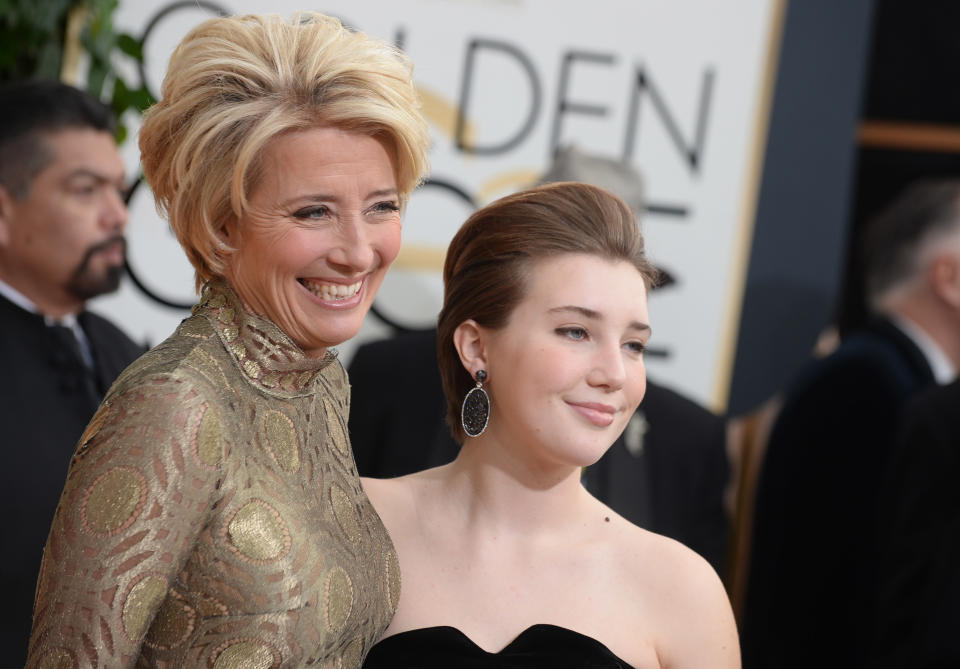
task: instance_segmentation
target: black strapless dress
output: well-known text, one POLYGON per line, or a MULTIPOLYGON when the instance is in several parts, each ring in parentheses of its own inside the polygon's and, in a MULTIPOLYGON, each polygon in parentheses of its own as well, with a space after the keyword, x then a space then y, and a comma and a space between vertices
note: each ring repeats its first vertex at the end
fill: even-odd
POLYGON ((499 652, 493 653, 483 650, 457 628, 442 626, 411 630, 387 637, 372 647, 363 665, 365 669, 583 669, 632 669, 630 665, 615 655, 603 644, 595 639, 565 628, 547 624, 537 624, 526 629, 499 652))

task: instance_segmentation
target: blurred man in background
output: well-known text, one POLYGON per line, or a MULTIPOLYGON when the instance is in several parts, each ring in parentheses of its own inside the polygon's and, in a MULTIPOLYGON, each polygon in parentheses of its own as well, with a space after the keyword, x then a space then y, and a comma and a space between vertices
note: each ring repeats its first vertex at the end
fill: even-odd
POLYGON ((912 400, 904 413, 903 428, 894 450, 880 497, 881 517, 886 520, 880 529, 875 663, 869 666, 879 669, 930 669, 960 666, 960 548, 960 420, 960 384, 960 379, 949 385, 929 388, 912 400))
POLYGON ((8 599, 3 648, 10 666, 22 666, 26 656, 35 587, 42 552, 74 447, 104 394, 120 372, 144 350, 108 321, 84 310, 87 299, 116 290, 124 270, 125 243, 123 234, 127 223, 125 169, 113 137, 114 120, 109 109, 86 94, 62 83, 37 81, 6 85, 0 92, 0 370, 0 439, 3 443, 0 491, 6 521, 2 562, 2 591, 8 599))
POLYGON ((960 367, 960 181, 924 181, 907 188, 867 229, 863 248, 866 285, 874 319, 866 328, 847 337, 834 353, 807 366, 786 393, 782 409, 772 430, 757 490, 750 571, 742 631, 743 667, 862 666, 872 647, 877 570, 876 527, 890 521, 878 514, 878 498, 907 400, 929 385, 950 383, 960 367))

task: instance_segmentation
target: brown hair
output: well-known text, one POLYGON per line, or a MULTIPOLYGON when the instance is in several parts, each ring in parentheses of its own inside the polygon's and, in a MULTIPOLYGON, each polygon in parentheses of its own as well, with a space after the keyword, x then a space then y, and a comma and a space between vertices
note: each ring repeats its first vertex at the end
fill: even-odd
POLYGON ((471 318, 486 329, 502 328, 526 293, 526 275, 533 261, 563 254, 580 253, 629 262, 639 271, 648 289, 655 283, 657 272, 645 257, 643 238, 633 212, 621 199, 605 189, 578 182, 560 182, 522 191, 500 199, 477 211, 464 223, 449 245, 444 266, 444 302, 438 318, 438 361, 447 404, 447 420, 455 439, 461 444, 465 437, 460 421, 460 406, 464 395, 474 382, 462 365, 453 342, 454 330, 465 321, 471 318))
POLYGON ((162 87, 162 100, 146 112, 139 139, 144 174, 161 212, 166 214, 197 275, 197 284, 223 274, 225 256, 232 250, 224 234, 225 228, 241 217, 247 206, 247 193, 259 175, 261 151, 274 137, 289 131, 328 126, 385 138, 395 152, 398 189, 403 204, 426 173, 429 134, 412 80, 412 64, 396 47, 343 27, 337 19, 313 12, 302 12, 287 20, 275 15, 214 18, 204 22, 188 34, 173 53, 162 87))

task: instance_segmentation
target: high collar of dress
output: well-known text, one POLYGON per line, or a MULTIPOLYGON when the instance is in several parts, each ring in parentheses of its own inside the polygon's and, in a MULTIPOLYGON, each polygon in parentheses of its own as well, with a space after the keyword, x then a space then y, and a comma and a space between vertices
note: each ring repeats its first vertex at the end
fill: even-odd
POLYGON ((224 279, 216 279, 204 284, 200 301, 193 308, 193 314, 204 316, 210 322, 246 377, 254 384, 273 391, 299 392, 311 387, 324 368, 336 359, 335 351, 330 350, 321 358, 311 358, 285 333, 271 321, 247 310, 240 299, 224 279))

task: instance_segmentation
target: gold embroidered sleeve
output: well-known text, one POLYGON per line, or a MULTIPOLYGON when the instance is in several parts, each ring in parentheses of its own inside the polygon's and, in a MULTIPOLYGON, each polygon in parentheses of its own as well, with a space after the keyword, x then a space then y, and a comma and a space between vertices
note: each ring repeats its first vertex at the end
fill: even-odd
POLYGON ((136 662, 144 637, 174 579, 180 571, 215 502, 222 461, 229 441, 214 390, 202 383, 173 374, 145 376, 110 395, 92 419, 73 458, 44 553, 38 585, 28 667, 131 666, 136 662))

